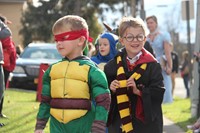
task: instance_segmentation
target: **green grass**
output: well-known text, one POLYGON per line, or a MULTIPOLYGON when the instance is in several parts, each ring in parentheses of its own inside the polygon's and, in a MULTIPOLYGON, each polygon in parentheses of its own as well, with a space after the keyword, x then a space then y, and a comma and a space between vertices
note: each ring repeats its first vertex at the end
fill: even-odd
POLYGON ((164 116, 168 118, 181 128, 186 132, 189 133, 193 133, 187 129, 187 125, 189 125, 193 124, 196 120, 198 118, 191 118, 191 113, 190 106, 191 108, 191 103, 190 99, 187 99, 175 98, 174 102, 171 104, 165 104, 161 107, 163 108, 163 112, 164 116))
MULTIPOLYGON (((8 119, 2 118, 1 117, 0 122, 5 124, 5 126, 1 128, 0 129, 0 133, 33 133, 34 131, 36 121, 36 117, 38 110, 39 106, 39 102, 36 102, 36 92, 32 91, 25 91, 13 89, 9 89, 5 91, 5 95, 3 112, 6 116, 7 114, 8 119)), ((49 132, 48 126, 45 130, 45 133, 49 132)))
MULTIPOLYGON (((5 95, 3 113, 7 115, 10 119, 0 119, 0 122, 5 124, 5 126, 1 128, 0 129, 0 133, 33 133, 35 126, 36 121, 36 117, 38 110, 39 106, 39 102, 36 102, 36 92, 32 91, 28 91, 13 89, 9 89, 5 91, 5 95)), ((161 107, 163 107, 163 114, 179 126, 186 132, 188 133, 192 133, 193 132, 187 130, 186 126, 192 124, 196 121, 196 118, 191 118, 190 105, 191 107, 190 101, 189 99, 185 99, 175 98, 174 102, 171 104, 165 104, 161 107)), ((45 133, 49 133, 49 126, 47 123, 47 127, 45 129, 45 133)))

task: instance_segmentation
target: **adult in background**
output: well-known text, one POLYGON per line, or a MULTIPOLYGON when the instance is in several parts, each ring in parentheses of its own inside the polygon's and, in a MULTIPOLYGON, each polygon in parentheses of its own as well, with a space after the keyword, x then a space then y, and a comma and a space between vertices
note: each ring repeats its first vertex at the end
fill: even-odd
POLYGON ((156 58, 160 64, 162 68, 162 73, 164 80, 165 92, 164 96, 163 103, 171 103, 173 102, 172 89, 172 83, 170 73, 171 75, 172 67, 171 50, 171 38, 168 32, 163 32, 159 31, 157 17, 153 15, 146 18, 147 26, 150 32, 150 33, 147 37, 147 41, 149 42, 153 49, 156 58))
POLYGON ((183 79, 184 84, 186 91, 186 96, 188 99, 190 95, 189 86, 189 77, 190 79, 189 74, 189 70, 190 72, 189 67, 189 52, 188 51, 184 51, 182 54, 182 58, 181 69, 181 76, 183 79))
POLYGON ((175 84, 175 80, 177 72, 178 74, 179 66, 179 60, 178 55, 176 51, 174 51, 173 44, 172 45, 172 50, 171 54, 172 60, 172 70, 171 74, 172 84, 172 95, 174 94, 175 84))
MULTIPOLYGON (((5 86, 4 75, 3 70, 4 58, 2 45, 4 45, 4 41, 1 40, 4 40, 6 38, 7 38, 11 36, 11 32, 10 31, 8 27, 7 29, 7 27, 1 19, 0 20, 0 106, 3 102, 3 101, 5 86)), ((4 126, 4 124, 2 123, 0 123, 0 127, 4 126)))
MULTIPOLYGON (((14 69, 16 65, 16 50, 14 42, 13 43, 12 38, 11 34, 12 35, 11 31, 7 25, 8 24, 12 23, 11 22, 7 20, 7 18, 3 16, 0 16, 0 19, 5 25, 4 29, 7 28, 9 32, 10 30, 10 36, 2 37, 1 35, 0 39, 1 37, 0 41, 2 42, 3 54, 4 58, 4 62, 3 67, 4 75, 5 89, 7 86, 8 80, 10 72, 12 72, 14 69)), ((0 117, 4 118, 8 117, 2 113, 3 107, 4 98, 3 96, 2 101, 0 105, 0 117)))

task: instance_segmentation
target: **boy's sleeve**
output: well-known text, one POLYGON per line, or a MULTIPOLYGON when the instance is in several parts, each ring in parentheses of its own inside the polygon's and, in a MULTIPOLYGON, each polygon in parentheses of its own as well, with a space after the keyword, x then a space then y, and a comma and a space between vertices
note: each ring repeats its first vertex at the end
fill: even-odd
POLYGON ((42 99, 39 107, 39 111, 37 115, 37 120, 35 128, 35 130, 42 129, 44 129, 46 125, 46 123, 47 123, 50 116, 50 102, 51 98, 50 93, 50 75, 49 77, 50 70, 50 66, 45 72, 43 76, 43 80, 42 93, 42 99))
POLYGON ((102 71, 98 68, 93 67, 90 72, 90 83, 92 96, 95 101, 96 105, 95 115, 95 119, 93 124, 92 127, 92 133, 94 132, 97 133, 105 133, 106 124, 108 115, 108 113, 111 101, 110 92, 108 88, 108 85, 106 77, 104 72, 102 71))
POLYGON ((149 67, 147 71, 149 70, 150 71, 149 76, 149 81, 148 85, 143 88, 142 91, 142 97, 144 112, 145 120, 146 124, 150 123, 157 118, 159 114, 157 112, 158 108, 161 108, 161 105, 163 101, 163 98, 165 90, 163 80, 162 71, 161 67, 159 63, 154 63, 149 67))

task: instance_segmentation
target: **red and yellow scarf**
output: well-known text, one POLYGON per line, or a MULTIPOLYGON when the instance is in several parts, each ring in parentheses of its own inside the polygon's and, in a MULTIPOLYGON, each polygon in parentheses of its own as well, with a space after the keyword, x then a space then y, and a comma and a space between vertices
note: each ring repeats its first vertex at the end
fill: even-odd
MULTIPOLYGON (((124 133, 132 133, 134 128, 133 128, 131 115, 130 104, 129 98, 127 94, 128 94, 127 83, 126 77, 124 69, 122 65, 122 57, 119 55, 117 58, 117 79, 120 83, 120 88, 118 88, 116 89, 116 93, 118 108, 122 124, 122 129, 124 133)), ((142 53, 141 58, 137 63, 138 66, 140 63, 140 67, 130 76, 133 78, 136 80, 137 80, 141 77, 143 73, 146 69, 147 67, 147 63, 150 62, 154 62, 156 61, 154 57, 147 52, 146 50, 142 49, 143 55, 142 53)))

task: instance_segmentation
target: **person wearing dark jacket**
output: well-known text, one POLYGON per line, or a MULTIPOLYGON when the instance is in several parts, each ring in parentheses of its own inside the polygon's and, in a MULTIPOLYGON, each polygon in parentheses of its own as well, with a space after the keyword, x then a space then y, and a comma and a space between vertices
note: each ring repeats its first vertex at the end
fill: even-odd
POLYGON ((179 66, 179 60, 177 52, 173 51, 171 52, 172 62, 172 70, 171 74, 172 84, 172 94, 174 94, 175 84, 176 73, 177 74, 178 74, 179 66))
POLYGON ((189 53, 187 50, 183 52, 182 55, 182 60, 181 67, 180 72, 181 70, 181 76, 183 80, 186 91, 186 98, 189 98, 190 96, 190 89, 189 84, 190 78, 189 71, 190 73, 189 64, 190 60, 189 59, 189 53))
POLYGON ((113 59, 108 62, 104 67, 104 71, 108 80, 109 87, 111 91, 111 103, 108 120, 107 124, 109 133, 163 133, 163 121, 162 110, 161 106, 165 90, 161 71, 161 67, 157 61, 152 54, 145 49, 144 46, 146 39, 146 28, 144 22, 138 18, 126 17, 121 20, 119 28, 119 39, 120 43, 124 46, 113 59))

